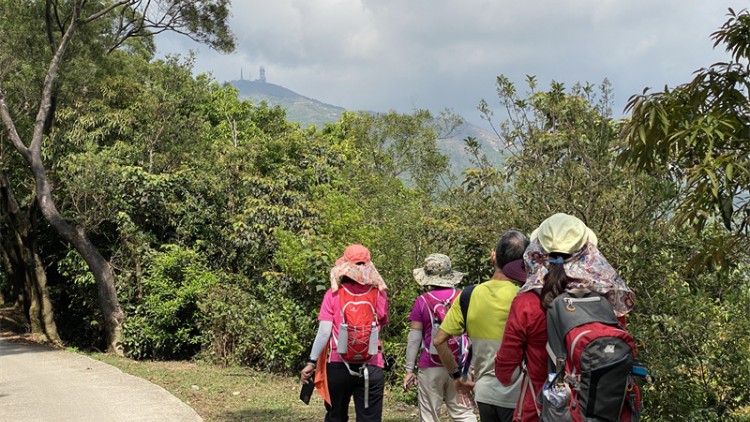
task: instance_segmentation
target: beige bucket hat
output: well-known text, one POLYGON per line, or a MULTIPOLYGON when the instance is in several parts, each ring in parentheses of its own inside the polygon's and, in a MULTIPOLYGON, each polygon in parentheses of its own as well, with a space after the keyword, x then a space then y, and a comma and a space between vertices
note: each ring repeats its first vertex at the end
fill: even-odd
POLYGON ((449 257, 443 254, 433 253, 428 256, 424 262, 424 267, 413 269, 413 275, 418 284, 423 286, 452 287, 460 282, 464 275, 463 273, 453 270, 451 265, 451 261, 449 257))

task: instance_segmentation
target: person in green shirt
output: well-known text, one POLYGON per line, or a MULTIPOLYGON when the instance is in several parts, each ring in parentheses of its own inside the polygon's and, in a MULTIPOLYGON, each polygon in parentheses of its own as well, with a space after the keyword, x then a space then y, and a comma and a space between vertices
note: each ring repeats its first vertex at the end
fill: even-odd
POLYGON ((444 366, 453 379, 458 393, 464 402, 470 402, 472 393, 477 404, 482 422, 511 422, 520 391, 520 380, 509 386, 502 385, 497 379, 494 373, 494 358, 500 346, 511 304, 521 285, 525 282, 526 276, 523 261, 523 254, 530 241, 522 234, 514 230, 509 230, 501 236, 491 257, 494 273, 489 280, 476 286, 471 295, 465 320, 460 306, 453 306, 448 312, 433 342, 444 366), (474 376, 472 380, 464 377, 448 346, 448 338, 467 332, 472 344, 474 376))

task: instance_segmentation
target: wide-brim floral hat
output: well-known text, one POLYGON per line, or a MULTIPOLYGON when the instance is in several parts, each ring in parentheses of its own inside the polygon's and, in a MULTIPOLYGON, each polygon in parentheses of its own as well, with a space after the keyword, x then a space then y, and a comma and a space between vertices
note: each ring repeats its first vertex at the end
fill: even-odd
POLYGON ((336 292, 344 277, 346 277, 360 284, 376 286, 380 290, 385 290, 387 286, 374 265, 371 260, 370 253, 368 249, 362 245, 354 244, 346 248, 343 255, 336 262, 330 273, 330 281, 332 290, 336 292))
MULTIPOLYGON (((567 289, 583 288, 606 297, 611 303, 617 316, 622 316, 628 313, 635 305, 635 294, 618 275, 616 271, 598 249, 596 243, 596 236, 591 239, 586 238, 580 248, 570 253, 570 257, 563 262, 565 272, 569 279, 567 289)), ((528 275, 526 282, 518 293, 540 288, 544 285, 544 280, 549 268, 550 252, 546 250, 539 238, 532 235, 532 239, 524 254, 524 260, 528 275)), ((583 229, 578 227, 576 231, 588 237, 591 232, 587 227, 583 229)), ((569 247, 576 242, 567 242, 569 247)), ((565 230, 559 230, 558 233, 565 233, 565 230)))

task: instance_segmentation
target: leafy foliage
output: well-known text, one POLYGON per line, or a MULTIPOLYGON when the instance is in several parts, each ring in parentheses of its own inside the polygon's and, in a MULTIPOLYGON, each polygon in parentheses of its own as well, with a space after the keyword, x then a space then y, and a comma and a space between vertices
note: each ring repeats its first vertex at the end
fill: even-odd
POLYGON ((548 91, 538 91, 534 77, 528 77, 529 90, 527 96, 518 96, 515 85, 503 77, 498 77, 498 91, 501 103, 511 116, 499 126, 498 132, 509 151, 505 168, 482 167, 478 172, 467 175, 466 194, 490 190, 511 201, 490 197, 510 225, 529 230, 553 212, 567 212, 579 216, 597 233, 602 251, 638 295, 637 307, 629 316, 629 327, 640 343, 640 357, 655 374, 656 383, 644 387, 645 407, 644 420, 736 420, 748 403, 741 384, 747 376, 748 349, 739 339, 747 334, 748 319, 740 315, 747 305, 747 263, 743 260, 724 260, 721 266, 688 267, 704 249, 723 244, 727 239, 714 229, 711 236, 676 230, 668 224, 680 183, 663 177, 635 172, 631 168, 615 165, 624 144, 618 136, 620 124, 609 117, 607 82, 600 86, 601 101, 597 102, 596 89, 590 85, 577 85, 568 91, 560 84, 552 83, 548 91))
POLYGON ((722 222, 725 228, 737 234, 737 240, 725 252, 729 257, 745 251, 750 210, 747 194, 750 181, 748 145, 750 138, 750 73, 747 35, 750 31, 750 15, 747 10, 736 13, 730 9, 728 21, 712 35, 716 46, 723 43, 734 61, 715 64, 697 71, 692 81, 658 93, 645 93, 631 98, 626 108, 632 112, 632 117, 623 128, 623 135, 628 141, 620 160, 645 171, 662 173, 681 184, 682 192, 675 216, 677 223, 686 223, 700 230, 715 219, 722 222))
POLYGON ((655 93, 644 93, 631 98, 627 106, 633 117, 623 125, 621 135, 627 143, 619 158, 620 162, 657 177, 675 182, 677 206, 671 213, 673 226, 650 258, 663 270, 642 282, 650 304, 649 314, 640 315, 636 320, 643 337, 645 354, 656 356, 652 364, 657 374, 657 383, 646 392, 653 420, 747 420, 748 399, 746 392, 748 349, 741 339, 748 335, 748 320, 743 311, 748 305, 748 197, 748 142, 750 135, 748 96, 750 85, 750 69, 748 63, 750 16, 746 10, 736 13, 730 9, 728 21, 712 35, 716 46, 723 44, 733 60, 696 71, 693 81, 655 93), (674 397, 680 397, 679 403, 668 401, 674 397), (695 231, 680 230, 691 226, 695 231))
POLYGON ((200 348, 203 342, 203 337, 199 328, 203 318, 199 304, 205 297, 210 289, 219 283, 219 278, 206 264, 201 256, 194 251, 174 245, 164 245, 164 252, 155 256, 147 267, 143 283, 143 301, 133 309, 125 326, 125 344, 128 354, 136 358, 150 357, 160 359, 186 358, 195 354, 200 348))

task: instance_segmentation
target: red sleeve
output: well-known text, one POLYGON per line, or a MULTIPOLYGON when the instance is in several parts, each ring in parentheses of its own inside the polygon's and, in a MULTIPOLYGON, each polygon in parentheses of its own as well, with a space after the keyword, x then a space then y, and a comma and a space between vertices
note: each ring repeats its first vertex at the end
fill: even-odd
POLYGON ((517 296, 512 303, 502 340, 501 345, 496 354, 495 359, 495 374, 498 380, 504 385, 508 385, 512 384, 512 375, 521 364, 524 356, 524 349, 527 342, 527 337, 526 328, 529 322, 524 320, 527 313, 523 312, 523 304, 521 299, 517 296))

